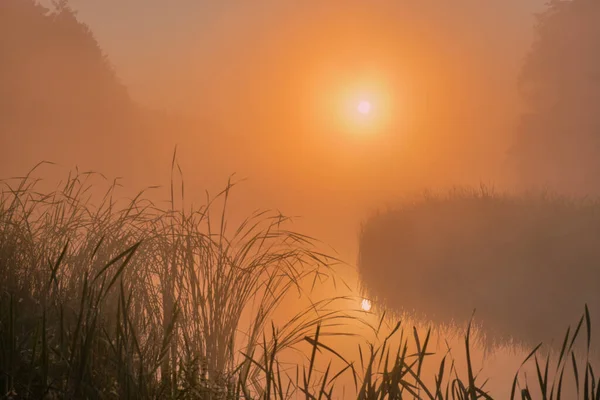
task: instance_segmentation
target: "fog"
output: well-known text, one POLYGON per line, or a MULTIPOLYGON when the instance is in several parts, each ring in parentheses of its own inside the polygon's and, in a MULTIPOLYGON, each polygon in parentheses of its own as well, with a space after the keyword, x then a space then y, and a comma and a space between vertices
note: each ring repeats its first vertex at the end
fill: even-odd
MULTIPOLYGON (((456 3, 379 1, 373 2, 346 1, 343 7, 331 2, 263 2, 256 4, 233 2, 179 2, 176 8, 160 2, 71 2, 81 22, 87 23, 134 101, 146 107, 171 113, 169 120, 160 114, 162 127, 136 137, 126 152, 130 165, 117 169, 108 149, 99 157, 92 144, 100 136, 110 137, 109 127, 96 134, 80 126, 62 134, 73 150, 62 154, 56 140, 30 140, 18 160, 9 164, 10 175, 24 170, 42 158, 138 180, 141 185, 166 183, 173 146, 178 145, 189 194, 222 187, 230 174, 249 178, 239 189, 247 207, 278 208, 287 214, 302 215, 310 234, 338 248, 349 262, 354 262, 357 224, 370 208, 378 207, 402 191, 434 186, 486 182, 500 185, 511 181, 504 164, 519 109, 517 74, 532 40, 533 12, 541 8, 538 1, 495 4, 468 0, 456 3), (339 113, 340 103, 353 101, 354 92, 372 92, 380 121, 371 131, 358 129, 339 113)), ((118 141, 106 140, 107 148, 118 141)))
MULTIPOLYGON (((293 228, 318 239, 349 266, 339 271, 353 289, 359 287, 355 268, 361 222, 407 195, 431 188, 442 191, 455 186, 484 184, 510 192, 546 187, 567 195, 596 194, 594 120, 596 92, 584 81, 573 78, 595 65, 593 45, 589 44, 589 57, 559 59, 552 46, 535 40, 536 15, 547 8, 542 0, 479 1, 354 0, 344 1, 180 1, 173 3, 155 0, 57 2, 67 10, 48 22, 30 0, 4 0, 0 8, 0 49, 7 62, 1 65, 0 178, 22 175, 42 159, 59 165, 45 168, 41 174, 65 174, 73 168, 103 172, 109 180, 123 176, 127 195, 150 185, 169 186, 175 149, 182 176, 176 167, 176 181, 184 180, 186 202, 203 203, 206 190, 216 194, 232 178, 236 183, 229 207, 231 219, 240 219, 257 208, 274 209, 297 218, 293 228), (567 92, 545 83, 546 77, 562 77, 561 67, 568 69, 567 92), (366 117, 355 112, 358 101, 368 101, 372 108, 366 117), (581 133, 577 140, 556 139, 570 129, 581 133), (569 109, 554 120, 539 110, 569 109), (542 49, 536 57, 529 51, 542 49)), ((569 22, 549 24, 544 37, 558 40, 581 24, 574 16, 569 22)), ((156 193, 158 201, 169 198, 167 189, 156 193)), ((581 29, 576 34, 592 35, 597 31, 581 29)), ((53 10, 52 1, 39 3, 53 10)))

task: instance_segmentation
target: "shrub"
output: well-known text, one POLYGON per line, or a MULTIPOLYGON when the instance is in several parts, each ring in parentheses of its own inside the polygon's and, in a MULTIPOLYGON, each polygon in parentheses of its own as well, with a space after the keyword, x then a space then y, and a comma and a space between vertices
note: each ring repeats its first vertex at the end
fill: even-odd
POLYGON ((598 283, 600 276, 600 203, 592 199, 579 200, 543 194, 512 195, 495 193, 485 188, 481 190, 456 189, 444 194, 427 194, 401 202, 398 206, 372 216, 363 224, 360 239, 359 269, 365 291, 380 304, 397 311, 415 313, 421 318, 439 324, 467 323, 475 308, 477 320, 482 323, 490 342, 513 340, 528 345, 560 335, 560 327, 565 326, 584 304, 590 304, 593 317, 600 317, 598 283))
MULTIPOLYGON (((239 380, 255 382, 258 367, 242 355, 260 356, 262 343, 265 351, 271 350, 273 340, 278 340, 278 352, 298 342, 316 326, 339 314, 335 311, 319 315, 301 314, 267 340, 263 333, 273 312, 291 290, 303 293, 303 280, 312 283, 317 275, 327 272, 331 260, 312 249, 312 239, 285 229, 286 217, 258 211, 239 226, 228 228, 225 211, 231 183, 220 195, 198 208, 176 208, 173 184, 169 207, 163 210, 144 197, 144 192, 128 202, 114 200, 116 185, 110 185, 106 193, 99 196, 92 192, 100 186, 94 174, 73 174, 55 191, 38 191, 39 181, 31 175, 15 181, 5 181, 0 197, 0 377, 0 396, 13 390, 25 398, 51 396, 66 398, 196 398, 201 393, 223 394, 233 390, 239 380), (220 200, 224 207, 215 214, 220 200)), ((325 308, 326 303, 314 304, 314 311, 325 308)))

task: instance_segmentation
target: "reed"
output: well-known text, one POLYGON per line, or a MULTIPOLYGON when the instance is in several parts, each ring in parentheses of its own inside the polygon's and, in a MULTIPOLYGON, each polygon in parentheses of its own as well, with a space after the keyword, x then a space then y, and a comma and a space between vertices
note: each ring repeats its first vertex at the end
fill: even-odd
POLYGON ((402 200, 396 206, 373 215, 363 224, 360 240, 359 269, 365 292, 380 304, 400 313, 406 312, 427 323, 465 326, 469 322, 472 310, 477 309, 477 323, 486 333, 488 346, 516 342, 529 347, 541 340, 546 341, 560 336, 562 327, 569 325, 586 303, 594 320, 600 319, 599 296, 596 283, 600 277, 600 202, 595 198, 575 199, 544 193, 507 194, 483 187, 479 189, 457 189, 443 193, 427 193, 402 200))
MULTIPOLYGON (((324 274, 333 274, 332 265, 336 260, 318 252, 313 239, 284 229, 288 219, 278 214, 258 212, 232 229, 227 226, 226 206, 233 184, 203 206, 195 208, 176 207, 174 184, 168 208, 162 209, 141 193, 126 203, 116 199, 117 184, 110 184, 101 197, 94 193, 96 174, 74 173, 53 191, 37 190, 41 182, 33 177, 35 170, 26 177, 4 182, 0 200, 0 319, 0 398, 5 399, 308 399, 355 397, 361 399, 467 399, 490 398, 470 359, 471 329, 467 330, 463 346, 467 361, 466 371, 457 371, 450 349, 442 356, 435 376, 425 376, 424 364, 432 362, 431 331, 422 336, 399 323, 384 330, 385 313, 373 329, 379 339, 369 344, 357 337, 359 357, 353 361, 336 348, 336 336, 350 334, 337 328, 361 322, 360 317, 339 305, 348 299, 334 298, 315 302, 278 327, 272 321, 273 313, 289 293, 305 293, 324 274), (284 362, 286 350, 305 348, 306 362, 291 367, 284 362), (348 394, 337 384, 341 376, 350 377, 354 386, 348 394)), ((576 327, 567 332, 557 361, 542 356, 538 345, 526 361, 535 365, 538 378, 529 383, 517 374, 513 388, 514 398, 529 398, 539 394, 543 399, 575 398, 594 399, 600 396, 600 385, 588 358, 576 352, 574 345, 585 332, 586 356, 591 345, 591 318, 588 308, 576 327), (565 375, 574 377, 576 394, 566 395, 565 375)))

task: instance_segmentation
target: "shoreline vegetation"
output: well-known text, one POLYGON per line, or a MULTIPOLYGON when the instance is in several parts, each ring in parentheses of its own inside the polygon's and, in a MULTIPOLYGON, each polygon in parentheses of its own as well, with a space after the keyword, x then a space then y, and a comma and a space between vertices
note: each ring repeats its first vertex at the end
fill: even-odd
MULTIPOLYGON (((237 227, 227 227, 226 207, 232 184, 205 205, 194 209, 176 208, 177 188, 170 184, 171 205, 163 210, 145 198, 143 192, 127 203, 115 198, 115 184, 102 194, 93 193, 95 174, 74 173, 52 191, 38 191, 40 180, 34 177, 35 170, 24 178, 2 181, 0 205, 0 399, 56 398, 125 399, 231 399, 344 398, 346 393, 336 383, 343 377, 350 377, 356 399, 466 399, 491 398, 471 359, 472 335, 470 322, 461 348, 451 350, 466 355, 466 369, 458 369, 450 349, 441 357, 434 376, 425 376, 423 365, 432 358, 430 329, 423 336, 399 322, 384 333, 385 311, 372 327, 379 340, 365 345, 356 337, 360 357, 353 361, 336 349, 336 336, 351 336, 344 327, 360 322, 361 315, 337 306, 338 298, 317 301, 279 327, 270 321, 273 313, 289 293, 310 297, 310 288, 324 276, 334 277, 335 259, 317 251, 312 238, 286 230, 286 217, 259 211, 237 227), (281 360, 282 353, 305 345, 304 362, 291 367, 281 360)), ((564 337, 560 350, 544 357, 538 344, 523 363, 535 366, 536 375, 525 377, 517 371, 511 392, 514 398, 575 398, 591 399, 600 397, 600 386, 588 354, 591 347, 591 316, 586 305, 584 316, 564 337)), ((178 171, 174 158, 172 171, 178 171)))
POLYGON ((563 327, 568 325, 587 303, 593 320, 600 319, 598 305, 600 298, 596 283, 600 277, 598 262, 600 258, 600 201, 595 198, 577 198, 560 196, 545 192, 505 193, 483 186, 479 188, 457 188, 444 192, 428 192, 401 200, 393 207, 372 215, 362 225, 359 241, 359 273, 365 293, 379 304, 400 313, 411 313, 420 321, 437 325, 455 324, 467 326, 473 310, 477 309, 477 320, 483 323, 487 344, 491 347, 515 341, 531 348, 541 341, 547 342, 561 336, 563 327))
MULTIPOLYGON (((373 301, 373 312, 365 313, 347 306, 356 298, 337 297, 313 300, 313 287, 336 280, 337 259, 321 252, 317 240, 288 229, 290 219, 276 212, 258 211, 236 225, 226 214, 233 183, 198 207, 184 203, 184 184, 174 184, 179 168, 174 157, 167 203, 157 203, 144 191, 127 200, 119 196, 119 182, 102 181, 100 174, 75 171, 57 185, 38 178, 38 168, 25 177, 0 181, 0 400, 35 399, 434 399, 600 399, 597 348, 593 345, 591 322, 600 320, 597 262, 600 258, 600 202, 539 195, 507 196, 485 188, 422 196, 366 220, 361 233, 359 268, 366 300, 373 301), (485 348, 527 347, 523 362, 503 396, 492 392, 474 357, 483 340, 485 348), (457 347, 442 339, 432 337, 450 325, 466 330, 457 347), (410 314, 431 330, 394 321, 396 315, 410 314), (288 321, 274 323, 276 312, 285 311, 288 321), (288 309, 285 300, 293 294, 297 310, 288 309), (375 337, 353 333, 357 325, 375 337), (346 354, 348 341, 357 355, 346 354), (562 331, 582 311, 574 326, 562 331)), ((309 165, 316 173, 301 177, 306 182, 320 175, 342 143, 333 135, 311 142, 321 131, 348 130, 335 122, 333 101, 337 92, 373 90, 373 111, 382 110, 380 123, 361 124, 363 133, 379 131, 387 138, 360 155, 359 165, 341 151, 339 174, 348 185, 363 189, 474 181, 491 173, 524 189, 546 184, 562 193, 598 193, 598 94, 600 1, 550 1, 536 16, 533 29, 508 7, 502 24, 497 3, 479 9, 486 2, 433 3, 401 10, 391 3, 358 2, 349 11, 293 1, 297 9, 277 8, 249 19, 228 14, 198 31, 206 19, 187 18, 190 29, 174 24, 176 36, 154 40, 170 28, 170 3, 163 2, 157 29, 147 24, 150 15, 128 6, 144 26, 125 18, 129 39, 118 37, 110 52, 120 49, 141 87, 127 85, 92 31, 68 0, 0 0, 0 149, 0 169, 6 172, 22 170, 43 157, 154 180, 172 142, 199 149, 193 169, 209 171, 216 180, 220 167, 278 173, 268 187, 277 192, 291 189, 274 183, 309 165), (197 40, 210 45, 199 53, 197 40)), ((94 19, 112 29, 114 12, 90 11, 94 19)), ((371 148, 349 138, 347 149, 371 148)), ((335 199, 344 204, 349 194, 335 199)))

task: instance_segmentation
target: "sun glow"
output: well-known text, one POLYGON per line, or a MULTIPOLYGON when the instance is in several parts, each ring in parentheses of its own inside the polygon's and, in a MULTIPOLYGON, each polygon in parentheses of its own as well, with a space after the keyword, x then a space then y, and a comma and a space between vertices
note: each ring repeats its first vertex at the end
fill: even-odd
POLYGON ((363 100, 364 101, 360 101, 357 107, 357 111, 362 114, 365 115, 370 113, 372 107, 370 102, 363 100))
POLYGON ((372 305, 370 301, 367 299, 363 299, 361 303, 361 306, 362 310, 367 311, 367 312, 371 310, 372 305))
POLYGON ((379 134, 384 131, 391 121, 391 109, 396 106, 392 100, 390 95, 383 84, 369 83, 365 83, 349 87, 339 93, 338 108, 341 112, 339 115, 341 124, 345 132, 356 134, 363 137, 366 135, 379 134))
POLYGON ((397 78, 394 74, 385 73, 383 67, 371 70, 352 71, 341 75, 337 69, 333 70, 323 69, 315 78, 314 84, 307 86, 313 88, 307 97, 311 99, 315 112, 311 118, 318 130, 328 131, 327 135, 331 136, 333 132, 340 135, 336 140, 346 140, 339 137, 356 138, 360 141, 375 141, 389 133, 391 127, 404 127, 406 120, 403 109, 399 100, 402 90, 398 87, 397 78))

